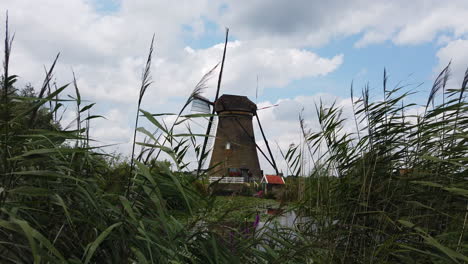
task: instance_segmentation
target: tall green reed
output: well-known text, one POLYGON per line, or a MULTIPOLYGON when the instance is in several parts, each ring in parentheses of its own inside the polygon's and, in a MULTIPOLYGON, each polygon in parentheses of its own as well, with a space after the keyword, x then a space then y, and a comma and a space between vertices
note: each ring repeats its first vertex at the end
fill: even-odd
MULTIPOLYGON (((426 101, 421 107, 408 101, 413 91, 404 91, 405 85, 398 84, 393 88, 389 88, 387 70, 383 76, 383 100, 371 102, 368 84, 364 86, 360 97, 356 98, 351 87, 351 97, 354 116, 350 120, 342 115, 342 110, 334 104, 325 107, 321 102, 317 107, 318 128, 313 131, 306 130, 300 119, 306 147, 315 166, 313 171, 305 181, 308 195, 301 202, 300 211, 314 218, 314 229, 309 231, 312 238, 327 245, 329 261, 346 262, 392 262, 396 261, 411 262, 417 261, 428 262, 444 261, 457 263, 465 261, 467 253, 463 246, 466 241, 464 234, 466 223, 466 191, 468 187, 465 182, 467 154, 466 133, 467 104, 465 98, 467 79, 466 72, 460 88, 447 88, 450 64, 437 77, 426 101), (354 132, 347 127, 352 123, 356 124, 354 132), (441 98, 440 103, 435 103, 439 93, 441 98), (418 108, 424 110, 419 114, 414 114, 418 108), (322 189, 324 181, 329 183, 322 189)), ((298 166, 296 161, 303 153, 296 151, 299 147, 295 146, 286 153, 294 156, 286 156, 290 167, 298 166)))

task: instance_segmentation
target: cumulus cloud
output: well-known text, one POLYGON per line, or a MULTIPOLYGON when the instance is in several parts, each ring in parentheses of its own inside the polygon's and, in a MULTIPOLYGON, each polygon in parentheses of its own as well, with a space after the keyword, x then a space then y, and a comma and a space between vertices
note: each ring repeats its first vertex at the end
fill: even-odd
POLYGON ((96 129, 93 134, 97 140, 106 142, 110 143, 114 143, 129 142, 132 133, 130 129, 126 127, 127 125, 124 118, 123 120, 124 113, 120 109, 113 108, 106 112, 104 115, 106 118, 97 119, 97 121, 93 122, 96 129))
MULTIPOLYGON (((300 96, 280 99, 274 102, 265 101, 258 104, 259 109, 260 108, 278 103, 278 107, 267 108, 258 112, 259 117, 270 145, 272 148, 273 155, 280 169, 286 173, 286 164, 281 155, 279 148, 284 152, 289 148, 290 144, 300 144, 303 140, 299 120, 300 113, 305 122, 306 128, 313 132, 319 132, 320 128, 315 106, 322 103, 324 107, 329 107, 333 104, 342 110, 342 117, 346 119, 344 123, 344 132, 350 133, 355 132, 355 126, 353 116, 353 112, 350 98, 339 97, 334 95, 321 93, 309 96, 300 96)), ((256 139, 260 147, 266 151, 266 145, 257 126, 254 125, 256 139)), ((263 170, 269 173, 274 172, 270 165, 259 153, 259 157, 263 170)))
MULTIPOLYGON (((203 23, 202 14, 213 12, 213 8, 203 0, 182 2, 176 5, 163 1, 122 1, 119 11, 111 13, 98 13, 90 2, 82 0, 69 0, 65 6, 61 1, 49 0, 34 4, 23 0, 8 1, 0 3, 0 7, 9 8, 11 26, 17 33, 12 61, 12 70, 20 75, 23 82, 31 82, 38 88, 44 75, 42 64, 50 64, 56 52, 62 51, 56 72, 60 82, 70 82, 72 67, 77 74, 82 94, 91 100, 104 100, 122 103, 135 103, 138 94, 141 72, 145 62, 148 46, 152 33, 156 32, 156 41, 153 72, 154 85, 147 95, 154 103, 162 103, 172 96, 186 96, 204 73, 220 61, 223 45, 219 44, 203 49, 193 49, 189 47, 183 47, 183 25, 191 26, 198 35, 203 31, 203 23)), ((226 91, 243 93, 255 86, 257 74, 263 79, 262 86, 271 87, 283 87, 292 81, 306 77, 324 75, 335 70, 343 61, 343 54, 328 59, 306 50, 291 48, 268 48, 255 46, 247 41, 230 42, 223 83, 226 91)))
MULTIPOLYGON (((71 68, 75 70, 83 97, 104 106, 97 110, 109 119, 92 121, 93 135, 104 143, 127 143, 131 140, 134 105, 137 99, 141 75, 152 34, 157 34, 152 74, 154 83, 148 90, 143 108, 156 112, 175 112, 177 108, 171 98, 184 99, 202 76, 221 60, 223 44, 207 44, 191 48, 185 40, 202 38, 207 29, 207 23, 214 23, 219 37, 224 26, 230 27, 233 41, 229 42, 223 78, 223 92, 254 96, 257 76, 265 89, 284 88, 296 80, 327 75, 337 70, 344 62, 344 56, 339 51, 327 58, 315 53, 311 48, 325 45, 335 39, 358 36, 355 47, 362 48, 372 44, 390 41, 398 45, 414 45, 435 40, 442 46, 437 54, 440 63, 437 68, 444 66, 452 59, 454 78, 461 78, 467 62, 468 2, 463 0, 442 1, 430 0, 403 1, 338 0, 320 1, 299 0, 283 1, 255 0, 251 1, 201 0, 164 1, 120 0, 118 8, 102 12, 103 7, 96 8, 95 0, 47 0, 38 1, 19 0, 2 0, 0 4, 0 11, 9 10, 11 28, 16 32, 11 68, 12 72, 20 75, 22 82, 31 82, 38 88, 44 75, 43 65, 49 65, 57 52, 62 52, 56 73, 59 84, 71 81, 71 68)), ((316 128, 314 101, 329 104, 336 100, 337 104, 349 110, 349 100, 324 93, 310 96, 299 96, 260 103, 259 107, 279 103, 278 107, 262 110, 259 115, 270 139, 285 149, 292 142, 299 142, 298 114, 304 106, 303 114, 312 129, 316 128)), ((205 94, 212 99, 213 89, 208 89, 205 94)), ((213 88, 216 75, 208 85, 213 88)), ((365 68, 358 76, 366 74, 365 68)), ((259 144, 263 144, 257 132, 259 144)))
POLYGON ((43 76, 43 65, 51 62, 56 53, 61 52, 61 58, 57 68, 57 74, 63 83, 70 81, 72 67, 82 79, 82 87, 86 93, 101 99, 103 94, 107 95, 111 101, 137 94, 138 82, 152 35, 156 33, 156 46, 158 55, 162 54, 166 57, 176 56, 177 52, 171 50, 181 50, 184 45, 181 39, 185 36, 181 26, 201 23, 201 13, 211 10, 205 0, 180 2, 176 5, 163 1, 121 1, 120 9, 110 13, 100 13, 94 7, 91 1, 81 0, 60 1, 56 0, 33 1, 19 0, 5 0, 0 3, 0 10, 8 10, 11 28, 16 34, 13 50, 12 70, 19 74, 22 80, 32 82, 35 86, 39 85, 43 76), (105 91, 103 86, 107 86, 109 90, 105 91), (122 89, 133 90, 127 92, 122 89))
POLYGON ((436 68, 436 71, 440 71, 444 67, 451 61, 451 78, 449 84, 459 88, 463 79, 466 70, 468 66, 468 39, 458 39, 450 42, 439 50, 436 55, 439 60, 439 64, 436 68))
POLYGON ((278 1, 256 0, 247 2, 227 1, 226 11, 218 17, 223 23, 231 26, 240 38, 254 39, 266 45, 283 45, 300 47, 307 46, 321 46, 333 39, 340 38, 357 34, 362 34, 361 39, 357 41, 356 46, 360 47, 389 40, 397 44, 417 44, 433 40, 439 32, 450 31, 457 37, 468 34, 468 26, 465 21, 468 16, 468 2, 461 0, 444 1, 426 0, 406 1, 402 0, 390 1, 371 1, 363 0, 341 1, 337 0, 323 1, 294 0, 290 1, 278 1))
MULTIPOLYGON (((255 92, 256 76, 260 76, 262 80, 262 86, 273 88, 279 88, 287 86, 290 82, 307 77, 312 77, 325 75, 337 69, 343 62, 343 55, 339 54, 331 58, 323 58, 312 52, 306 50, 283 48, 259 48, 251 45, 247 42, 235 41, 228 44, 227 54, 223 76, 223 93, 227 93, 244 94, 252 96, 255 92)), ((223 44, 219 44, 212 47, 205 49, 194 50, 190 48, 185 48, 186 54, 180 64, 174 65, 167 67, 163 64, 156 68, 156 72, 160 72, 159 76, 163 78, 167 77, 174 81, 171 91, 174 95, 184 91, 194 83, 214 65, 220 61, 223 47, 223 44)), ((171 82, 162 80, 162 83, 171 82)))
POLYGON ((446 43, 450 37, 467 35, 468 27, 463 19, 468 13, 468 2, 454 0, 450 5, 437 1, 386 2, 361 0, 314 2, 302 0, 272 2, 263 0, 252 1, 248 3, 217 1, 210 3, 206 0, 184 1, 176 5, 165 1, 121 1, 117 11, 102 13, 97 11, 92 1, 70 0, 65 6, 62 1, 47 0, 32 4, 25 0, 5 0, 0 5, 2 9, 9 9, 11 24, 17 33, 11 69, 21 75, 23 81, 30 81, 38 87, 43 75, 42 65, 49 63, 58 51, 63 52, 56 73, 65 83, 71 79, 71 67, 75 70, 80 80, 80 87, 85 95, 94 100, 108 100, 118 102, 135 102, 138 92, 139 80, 152 33, 156 33, 156 53, 153 74, 156 86, 151 91, 152 100, 161 103, 171 96, 186 96, 201 76, 220 60, 222 49, 221 44, 203 49, 184 48, 182 39, 188 34, 202 35, 204 31, 206 19, 212 19, 218 25, 228 25, 236 38, 241 40, 230 42, 224 79, 226 91, 243 93, 254 90, 257 74, 262 82, 262 87, 283 87, 295 80, 327 74, 337 69, 343 62, 343 54, 338 54, 331 58, 324 58, 302 47, 323 45, 331 39, 358 34, 363 36, 354 44, 358 47, 390 40, 400 44, 415 44, 434 39, 438 33, 444 30, 443 38, 446 43), (184 27, 191 28, 190 33, 185 32, 184 27))

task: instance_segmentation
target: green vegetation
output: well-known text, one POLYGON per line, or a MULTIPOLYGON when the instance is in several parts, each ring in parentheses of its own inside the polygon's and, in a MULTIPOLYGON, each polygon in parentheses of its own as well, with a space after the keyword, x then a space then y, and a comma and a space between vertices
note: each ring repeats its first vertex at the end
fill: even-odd
MULTIPOLYGON (((372 103, 369 99, 369 87, 364 88, 360 97, 353 99, 355 133, 346 132, 341 110, 335 106, 317 105, 317 112, 320 128, 317 132, 308 132, 302 122, 305 140, 304 151, 298 152, 295 157, 309 154, 316 170, 305 180, 305 192, 302 198, 301 212, 317 220, 316 226, 310 229, 310 235, 314 234, 324 247, 328 261, 345 262, 383 263, 392 262, 417 263, 462 263, 468 261, 467 240, 465 233, 468 201, 467 184, 468 121, 466 97, 468 69, 460 88, 446 88, 449 75, 449 65, 440 74, 435 81, 425 105, 420 108, 420 114, 410 114, 416 105, 407 103, 409 93, 402 90, 404 86, 388 89, 387 76, 384 70, 383 99, 372 103)), ((300 171, 301 165, 291 164, 300 171)), ((296 150, 291 148, 287 155, 296 150)))
POLYGON ((257 213, 260 215, 261 219, 265 219, 269 215, 266 215, 266 208, 280 208, 280 203, 274 200, 270 199, 264 199, 252 197, 240 196, 218 196, 214 204, 214 208, 211 216, 215 219, 223 219, 226 221, 233 221, 242 222, 246 220, 250 221, 254 220, 257 213))
POLYGON ((204 85, 211 72, 203 77, 170 127, 159 120, 162 115, 152 114, 142 110, 142 99, 150 83, 151 47, 142 81, 137 117, 147 119, 154 127, 154 133, 136 125, 134 130, 147 138, 141 142, 134 140, 134 145, 142 147, 139 153, 135 147, 129 162, 105 153, 94 145, 89 130, 90 122, 99 117, 91 114, 93 104, 84 104, 75 79, 71 84, 75 92, 71 99, 63 99, 63 92, 67 85, 58 88, 50 82, 56 61, 52 65, 38 94, 32 94, 30 88, 19 91, 15 89, 16 76, 8 72, 11 42, 7 29, 0 103, 0 174, 0 263, 402 263, 463 263, 468 261, 468 239, 465 231, 468 217, 467 153, 468 149, 468 106, 466 99, 468 70, 459 88, 447 88, 449 66, 439 75, 420 114, 411 114, 417 105, 409 103, 409 93, 401 86, 387 88, 387 76, 384 71, 383 99, 371 102, 368 87, 363 88, 360 98, 353 97, 355 129, 345 128, 341 110, 335 106, 316 105, 320 128, 311 132, 302 120, 304 143, 282 152, 294 176, 288 178, 283 200, 304 219, 299 227, 267 225, 254 232, 246 231, 260 207, 280 206, 281 202, 249 197, 218 197, 211 195, 201 176, 187 173, 186 152, 192 150, 200 156, 200 136, 191 133, 188 121, 195 118, 206 118, 208 115, 182 115, 183 111, 204 85), (67 103, 77 110, 74 128, 59 127, 61 112, 67 103), (188 127, 188 133, 175 134, 175 126, 188 127), (304 161, 314 164, 312 173, 305 173, 304 161))

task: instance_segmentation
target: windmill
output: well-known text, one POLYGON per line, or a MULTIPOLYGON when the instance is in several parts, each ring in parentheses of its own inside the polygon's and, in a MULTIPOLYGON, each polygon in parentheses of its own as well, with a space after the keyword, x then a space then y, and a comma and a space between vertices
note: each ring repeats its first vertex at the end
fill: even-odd
POLYGON ((248 181, 259 181, 263 176, 263 172, 260 167, 257 151, 258 150, 270 164, 278 175, 278 170, 267 139, 257 113, 258 109, 256 104, 249 100, 246 96, 225 94, 219 97, 222 75, 226 53, 226 49, 228 38, 228 29, 227 29, 224 49, 215 97, 213 101, 197 95, 192 102, 192 111, 203 113, 211 113, 206 132, 211 137, 205 137, 198 166, 198 174, 203 166, 203 162, 208 155, 207 150, 207 146, 213 150, 209 164, 209 169, 210 181, 218 180, 225 183, 242 183, 248 181), (255 118, 257 122, 268 151, 269 156, 256 144, 253 123, 255 118))

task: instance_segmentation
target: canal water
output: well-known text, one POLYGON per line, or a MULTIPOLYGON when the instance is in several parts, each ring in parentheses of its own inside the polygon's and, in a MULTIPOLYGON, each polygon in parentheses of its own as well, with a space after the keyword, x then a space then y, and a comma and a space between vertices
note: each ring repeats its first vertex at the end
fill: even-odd
POLYGON ((297 228, 306 223, 310 223, 311 219, 310 217, 306 217, 297 215, 296 211, 292 210, 282 211, 274 211, 271 213, 268 208, 266 213, 269 217, 263 217, 259 222, 257 226, 257 230, 261 230, 267 227, 274 227, 275 225, 281 227, 293 228, 297 228))

